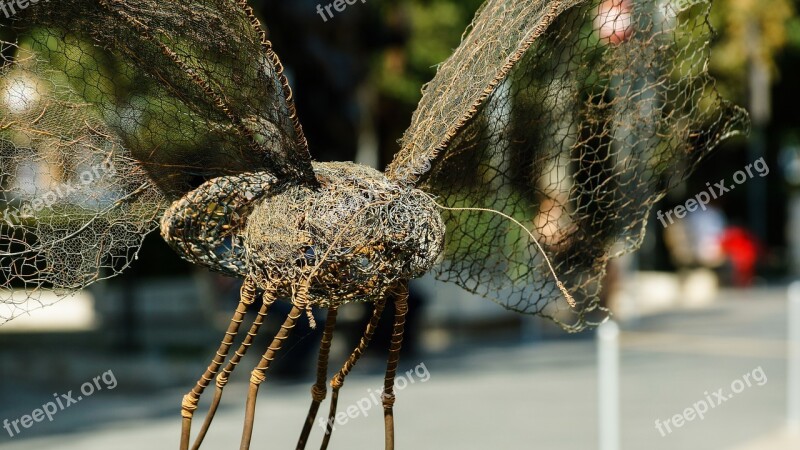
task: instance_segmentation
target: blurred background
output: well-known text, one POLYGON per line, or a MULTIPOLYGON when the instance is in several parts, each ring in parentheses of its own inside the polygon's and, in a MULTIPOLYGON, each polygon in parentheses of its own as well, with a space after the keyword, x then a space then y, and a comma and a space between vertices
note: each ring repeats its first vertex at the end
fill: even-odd
MULTIPOLYGON (((640 251, 609 265, 605 301, 620 326, 620 447, 664 449, 800 449, 800 440, 786 424, 792 383, 787 374, 788 285, 800 276, 800 88, 795 79, 800 62, 800 3, 796 0, 715 0, 711 21, 719 35, 713 42, 710 69, 723 96, 749 109, 753 123, 751 137, 731 141, 702 163, 696 173, 666 196, 648 221, 648 233, 640 251), (655 212, 670 210, 761 158, 765 169, 703 210, 663 228, 655 212), (654 422, 666 420, 759 367, 769 381, 746 389, 706 415, 662 436, 654 422)), ((52 420, 37 424, 13 437, 0 428, 0 447, 12 449, 176 448, 178 439, 180 399, 206 367, 238 301, 239 283, 182 262, 155 233, 150 235, 133 267, 122 276, 93 286, 88 291, 0 327, 0 420, 17 418, 108 370, 112 371, 119 385, 71 406, 52 420)), ((480 449, 493 448, 596 449, 602 421, 596 331, 569 335, 548 322, 507 312, 497 305, 426 277, 413 285, 401 370, 416 370, 398 396, 396 415, 398 448, 480 449)), ((252 1, 285 65, 313 154, 317 160, 352 160, 382 169, 389 162, 420 98, 420 89, 456 46, 481 0, 418 0, 357 2, 328 20, 317 12, 318 0, 252 1)), ((270 382, 262 392, 254 441, 262 448, 291 448, 306 412, 320 332, 302 322, 270 371, 270 382)), ((381 384, 390 326, 388 320, 344 388, 339 407, 355 404, 381 384)), ((248 369, 235 376, 208 440, 209 448, 234 448, 239 438, 248 369)), ((379 406, 337 428, 330 448, 382 448, 383 433, 379 406)), ((359 304, 341 310, 338 335, 334 341, 331 366, 337 367, 357 341, 370 312, 359 304)), ((241 365, 253 367, 256 350, 241 365)), ((261 350, 268 344, 263 336, 253 347, 261 350)), ((315 427, 314 447, 323 430, 315 427)))

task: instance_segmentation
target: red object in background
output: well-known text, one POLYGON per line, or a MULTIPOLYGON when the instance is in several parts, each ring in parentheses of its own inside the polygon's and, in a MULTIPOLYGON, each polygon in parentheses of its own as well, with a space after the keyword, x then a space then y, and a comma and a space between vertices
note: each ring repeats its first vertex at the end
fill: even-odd
POLYGON ((595 20, 595 24, 601 39, 606 40, 612 44, 618 44, 628 39, 633 32, 632 13, 632 6, 630 0, 606 0, 599 5, 598 14, 595 20))
POLYGON ((722 236, 720 243, 723 251, 733 266, 733 281, 736 286, 742 287, 751 285, 754 277, 756 264, 760 251, 758 242, 755 236, 743 227, 737 226, 733 226, 726 229, 722 236))

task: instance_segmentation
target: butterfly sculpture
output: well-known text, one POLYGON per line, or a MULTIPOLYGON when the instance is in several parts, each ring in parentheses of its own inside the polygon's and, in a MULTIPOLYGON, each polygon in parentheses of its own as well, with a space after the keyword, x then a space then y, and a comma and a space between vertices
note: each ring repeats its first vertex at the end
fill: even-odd
MULTIPOLYGON (((461 43, 427 86, 393 163, 383 172, 348 162, 313 162, 280 60, 246 0, 65 0, 27 3, 0 27, 0 204, 4 208, 0 228, 0 322, 123 271, 135 257, 144 236, 157 228, 178 254, 213 271, 244 279, 240 301, 214 360, 183 401, 181 449, 199 448, 214 416, 224 388, 275 301, 289 301, 293 308, 251 374, 241 449, 250 447, 257 394, 272 360, 296 323, 322 307, 327 311, 311 405, 297 448, 304 448, 321 403, 327 397, 328 357, 339 307, 351 302, 369 302, 375 309, 359 345, 331 380, 330 418, 335 416, 339 389, 371 339, 386 302, 394 305, 394 325, 383 395, 387 448, 394 448, 393 383, 403 337, 408 281, 429 272, 516 311, 548 317, 573 332, 604 318, 598 297, 608 259, 640 244, 649 209, 722 141, 748 129, 747 113, 720 98, 708 73, 709 5, 706 0, 487 0, 476 14, 461 43), (191 423, 201 395, 213 381, 216 390, 206 420, 192 442, 191 423), (233 355, 228 357, 248 307, 257 302, 261 308, 233 355)), ((327 447, 333 429, 329 425, 322 444, 327 447)))

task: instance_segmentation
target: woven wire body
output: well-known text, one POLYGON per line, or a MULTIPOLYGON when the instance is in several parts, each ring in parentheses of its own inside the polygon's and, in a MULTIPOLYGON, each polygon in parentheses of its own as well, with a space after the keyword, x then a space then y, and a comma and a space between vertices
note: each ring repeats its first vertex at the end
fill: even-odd
POLYGON ((313 165, 321 188, 316 190, 300 186, 293 186, 266 198, 254 207, 242 236, 249 273, 262 288, 278 287, 279 294, 290 297, 299 283, 307 282, 309 287, 309 304, 325 307, 336 306, 352 301, 375 301, 382 298, 387 290, 398 282, 420 276, 432 268, 443 249, 445 229, 444 223, 432 199, 420 190, 399 186, 374 169, 351 163, 318 163, 313 165))

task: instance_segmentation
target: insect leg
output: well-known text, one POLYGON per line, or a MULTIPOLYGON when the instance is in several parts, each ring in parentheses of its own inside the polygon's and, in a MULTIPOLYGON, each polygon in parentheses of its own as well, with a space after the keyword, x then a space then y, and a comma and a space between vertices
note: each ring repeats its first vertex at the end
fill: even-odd
POLYGON ((297 450, 304 450, 320 405, 327 395, 327 377, 328 361, 332 339, 337 317, 337 307, 330 307, 328 312, 325 329, 321 341, 317 367, 317 377, 316 382, 312 387, 312 402, 300 437, 297 446, 297 450))
POLYGON ((393 406, 395 401, 394 388, 394 382, 399 360, 403 338, 406 316, 408 309, 408 287, 404 284, 400 284, 394 293, 395 311, 395 318, 393 332, 390 345, 390 349, 384 385, 384 391, 382 396, 383 402, 385 425, 385 450, 394 450, 394 429, 393 406))
POLYGON ((254 424, 255 410, 257 395, 260 384, 266 380, 265 374, 278 352, 296 324, 299 317, 307 311, 308 303, 307 299, 308 293, 308 284, 300 286, 295 295, 292 308, 284 322, 256 367, 252 370, 250 381, 250 385, 247 398, 244 427, 240 446, 240 450, 249 450, 251 441, 254 424))
POLYGON ((374 334, 385 305, 385 301, 379 300, 375 305, 372 316, 359 343, 340 370, 331 381, 332 391, 332 395, 329 414, 324 438, 321 446, 321 450, 325 450, 328 446, 331 435, 333 431, 333 423, 335 418, 339 391, 343 384, 345 378, 355 365, 369 344, 374 334))
POLYGON ((192 447, 192 450, 198 450, 202 444, 220 403, 224 387, 227 385, 230 375, 237 366, 248 350, 251 346, 253 341, 264 321, 270 307, 275 302, 275 297, 274 293, 270 291, 266 291, 263 296, 263 300, 262 305, 245 338, 221 372, 216 376, 216 387, 215 394, 208 411, 203 425, 198 434, 192 447))
POLYGON ((246 279, 241 289, 239 303, 223 339, 215 355, 207 369, 190 392, 185 395, 182 402, 182 415, 181 450, 188 450, 189 446, 192 420, 194 412, 197 408, 197 404, 201 395, 219 369, 226 357, 243 320, 248 306, 255 301, 256 293, 255 283, 250 279, 246 279))

